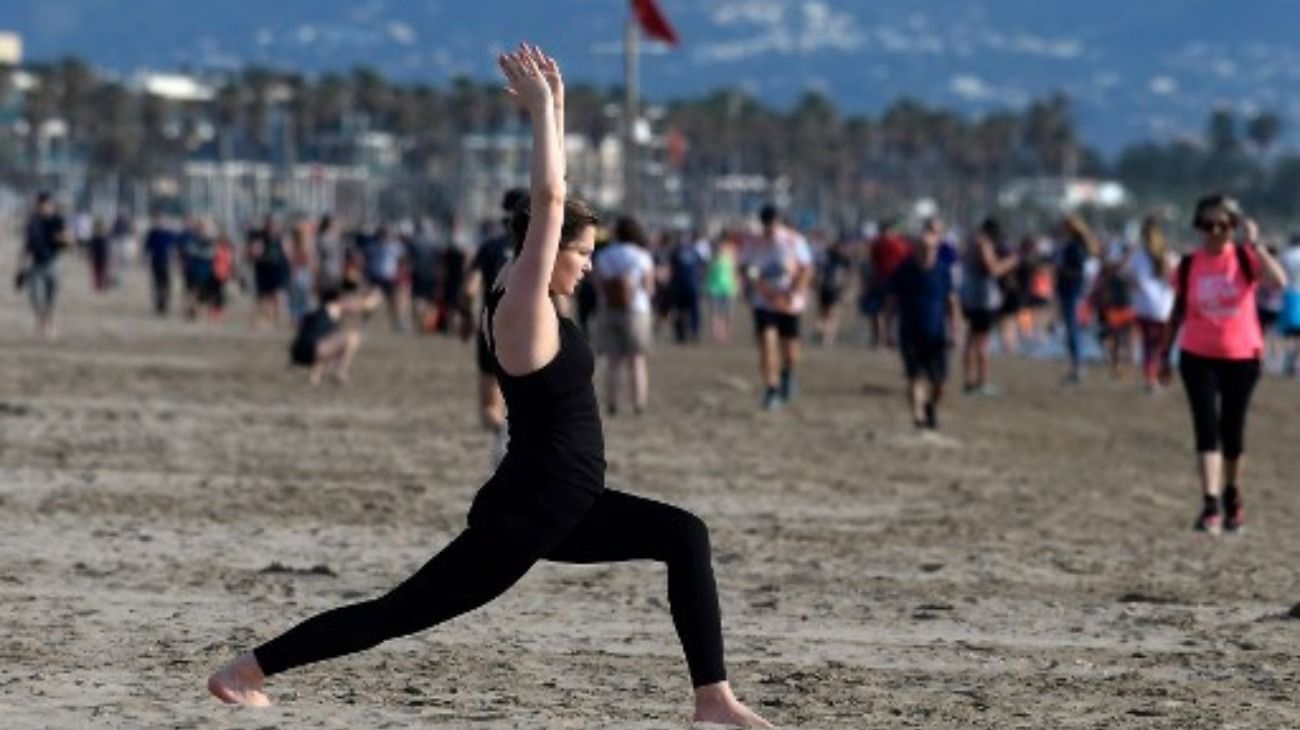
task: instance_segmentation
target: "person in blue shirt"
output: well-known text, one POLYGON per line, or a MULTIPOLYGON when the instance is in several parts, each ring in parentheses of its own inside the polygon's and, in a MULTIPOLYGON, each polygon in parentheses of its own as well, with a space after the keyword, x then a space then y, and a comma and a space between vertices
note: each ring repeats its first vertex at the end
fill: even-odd
POLYGON ((152 291, 152 300, 155 313, 159 316, 167 316, 170 303, 172 254, 176 244, 176 236, 167 224, 163 215, 155 215, 145 239, 144 249, 150 263, 152 291))
POLYGON ((57 303, 58 285, 57 258, 70 244, 67 227, 55 201, 48 192, 41 192, 36 197, 35 208, 28 220, 17 282, 20 288, 26 287, 30 303, 37 320, 37 329, 44 338, 52 339, 56 336, 54 324, 55 308, 57 303))
POLYGON ((919 240, 914 245, 914 253, 895 272, 890 281, 889 296, 897 316, 900 353, 903 361, 914 424, 918 429, 936 429, 938 425, 937 409, 947 376, 949 349, 952 345, 954 328, 960 314, 960 307, 953 280, 953 266, 941 252, 942 226, 932 220, 925 223, 919 240))
POLYGON ((683 235, 672 249, 669 261, 670 266, 669 291, 673 313, 673 325, 675 341, 679 343, 695 343, 699 341, 701 318, 701 289, 709 255, 707 242, 698 237, 693 239, 683 235))

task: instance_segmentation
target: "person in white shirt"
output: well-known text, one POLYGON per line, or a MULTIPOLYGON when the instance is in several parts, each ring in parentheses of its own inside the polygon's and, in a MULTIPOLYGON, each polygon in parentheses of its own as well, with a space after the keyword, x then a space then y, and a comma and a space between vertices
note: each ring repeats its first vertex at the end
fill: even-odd
POLYGON ((1171 278, 1178 259, 1168 248, 1158 215, 1149 215, 1142 221, 1139 246, 1131 250, 1121 265, 1121 271, 1129 283, 1132 304, 1139 328, 1142 350, 1143 375, 1146 389, 1152 393, 1160 386, 1161 354, 1168 324, 1175 303, 1175 294, 1171 278))
POLYGON ((744 259, 744 269, 754 313, 755 330, 759 349, 760 370, 765 384, 763 407, 768 410, 778 409, 790 400, 794 393, 794 371, 799 359, 800 318, 804 311, 813 270, 813 258, 810 247, 803 236, 781 223, 777 208, 767 204, 760 212, 762 234, 752 241, 744 259))
POLYGON ((606 410, 611 415, 617 414, 619 382, 623 369, 629 370, 633 412, 640 415, 647 405, 649 381, 647 357, 652 341, 652 298, 654 291, 655 263, 647 248, 647 237, 639 222, 628 215, 616 220, 612 242, 595 258, 594 271, 599 293, 600 321, 600 346, 607 359, 606 376, 606 410))

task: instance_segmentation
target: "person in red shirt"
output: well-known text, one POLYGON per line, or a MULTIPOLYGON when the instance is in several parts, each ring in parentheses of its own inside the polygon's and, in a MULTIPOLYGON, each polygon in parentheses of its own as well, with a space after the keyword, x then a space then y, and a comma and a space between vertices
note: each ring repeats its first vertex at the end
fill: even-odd
POLYGON ((885 304, 889 290, 889 283, 894 271, 912 255, 912 249, 907 240, 897 232, 897 225, 893 220, 882 223, 880 235, 869 244, 869 256, 871 271, 863 301, 863 311, 870 318, 872 347, 878 347, 882 342, 888 347, 893 347, 895 340, 893 316, 885 304))
POLYGON ((1244 443, 1245 421, 1252 393, 1260 377, 1263 343, 1255 300, 1260 280, 1277 287, 1285 286, 1287 275, 1274 257, 1256 244, 1258 229, 1254 221, 1244 218, 1235 199, 1219 194, 1203 197, 1196 205, 1193 223, 1203 236, 1202 244, 1179 264, 1175 277, 1176 302, 1166 341, 1164 371, 1169 372, 1168 355, 1175 333, 1182 328, 1178 366, 1192 411, 1203 507, 1193 527, 1204 532, 1238 531, 1244 526, 1244 507, 1239 482, 1244 443), (1244 242, 1234 242, 1233 233, 1241 226, 1244 242))

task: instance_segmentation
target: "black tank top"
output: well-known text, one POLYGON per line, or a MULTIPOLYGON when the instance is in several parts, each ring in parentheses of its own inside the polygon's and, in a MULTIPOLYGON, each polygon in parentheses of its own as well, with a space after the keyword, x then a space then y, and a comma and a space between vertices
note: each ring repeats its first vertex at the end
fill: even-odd
POLYGON ((572 320, 558 316, 560 343, 556 356, 540 369, 521 376, 510 375, 504 371, 496 357, 492 329, 493 317, 505 290, 496 290, 487 294, 481 336, 485 338, 492 368, 496 375, 506 403, 509 444, 497 475, 514 476, 535 486, 573 487, 592 492, 603 491, 606 467, 602 427, 593 382, 595 359, 583 333, 572 320))

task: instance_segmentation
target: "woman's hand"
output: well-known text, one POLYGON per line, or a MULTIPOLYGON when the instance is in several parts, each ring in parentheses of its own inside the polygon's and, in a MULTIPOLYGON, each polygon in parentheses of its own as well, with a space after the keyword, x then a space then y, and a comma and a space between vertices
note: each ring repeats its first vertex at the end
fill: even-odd
MULTIPOLYGON (((498 62, 507 80, 506 92, 514 98, 518 104, 535 117, 554 104, 551 83, 543 73, 529 47, 521 43, 519 51, 503 53, 498 57, 498 62)), ((555 74, 558 80, 558 68, 555 74)))
POLYGON ((527 45, 523 47, 546 81, 550 89, 555 109, 564 110, 564 86, 562 76, 557 62, 535 45, 527 45))

